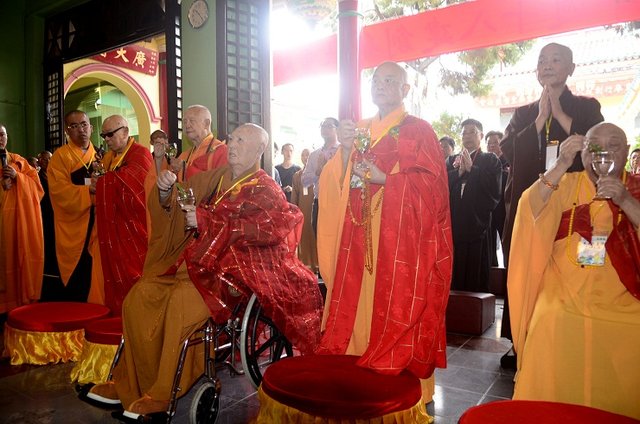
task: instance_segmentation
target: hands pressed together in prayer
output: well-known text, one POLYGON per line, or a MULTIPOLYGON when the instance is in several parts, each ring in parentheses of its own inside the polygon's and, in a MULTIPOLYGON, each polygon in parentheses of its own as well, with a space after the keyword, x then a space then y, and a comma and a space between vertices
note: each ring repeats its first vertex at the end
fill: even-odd
POLYGON ((544 85, 542 93, 539 102, 539 110, 538 115, 535 121, 537 132, 540 133, 547 123, 547 120, 554 117, 560 124, 567 134, 571 131, 572 118, 564 112, 559 99, 563 91, 552 90, 548 85, 544 85))
POLYGON ((456 158, 453 163, 453 167, 458 169, 459 177, 471 171, 473 164, 469 151, 465 148, 463 148, 460 154, 456 158))
MULTIPOLYGON (((384 185, 386 182, 386 174, 372 162, 366 159, 363 159, 355 163, 352 168, 353 173, 364 180, 374 184, 384 185)), ((349 154, 353 147, 356 134, 356 123, 351 120, 340 120, 338 128, 338 140, 341 145, 344 152, 343 156, 343 169, 345 169, 350 156, 349 154)))

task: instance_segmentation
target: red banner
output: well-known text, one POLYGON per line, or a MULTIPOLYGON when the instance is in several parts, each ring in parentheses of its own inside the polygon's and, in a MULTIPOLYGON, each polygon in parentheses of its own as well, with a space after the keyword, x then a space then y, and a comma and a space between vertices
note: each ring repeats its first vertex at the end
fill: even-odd
POLYGON ((157 72, 158 64, 158 52, 147 48, 136 45, 129 45, 120 47, 116 49, 93 56, 92 59, 106 63, 123 68, 155 76, 157 72))
MULTIPOLYGON (((473 0, 435 10, 365 26, 360 34, 360 67, 364 69, 376 66, 384 61, 405 61, 448 53, 497 45, 597 26, 640 19, 640 0, 473 0)), ((337 36, 333 35, 303 46, 285 50, 273 51, 273 84, 277 85, 324 73, 337 73, 337 36)))

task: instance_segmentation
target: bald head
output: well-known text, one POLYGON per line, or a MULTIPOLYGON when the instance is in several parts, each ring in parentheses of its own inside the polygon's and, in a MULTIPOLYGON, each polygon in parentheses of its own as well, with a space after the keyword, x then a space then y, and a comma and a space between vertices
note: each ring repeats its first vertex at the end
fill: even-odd
POLYGON ((211 123, 212 121, 209 109, 201 105, 192 105, 186 109, 183 119, 183 128, 190 140, 197 146, 211 133, 211 123))
POLYGON ((537 74, 539 83, 543 86, 558 90, 563 89, 569 76, 572 75, 575 69, 575 65, 573 62, 573 55, 571 49, 566 46, 556 43, 550 43, 542 48, 539 55, 537 67, 537 74))
POLYGON ((269 134, 261 127, 252 123, 248 123, 242 125, 235 129, 229 137, 228 144, 228 162, 232 170, 234 179, 257 165, 269 142, 269 134))
POLYGON ((581 155, 583 164, 586 170, 594 177, 591 167, 591 151, 594 146, 598 146, 598 150, 613 152, 615 166, 612 175, 621 175, 623 169, 627 160, 629 149, 625 132, 615 124, 608 122, 602 122, 589 129, 585 137, 585 144, 581 155))
POLYGON ((410 87, 407 83, 408 79, 406 70, 395 62, 384 62, 376 68, 372 80, 371 90, 373 103, 377 105, 381 117, 385 116, 402 105, 404 99, 408 93, 410 87))
POLYGON ((103 121, 102 128, 100 135, 106 142, 110 150, 118 154, 123 153, 129 140, 129 130, 127 121, 122 115, 111 115, 103 121))

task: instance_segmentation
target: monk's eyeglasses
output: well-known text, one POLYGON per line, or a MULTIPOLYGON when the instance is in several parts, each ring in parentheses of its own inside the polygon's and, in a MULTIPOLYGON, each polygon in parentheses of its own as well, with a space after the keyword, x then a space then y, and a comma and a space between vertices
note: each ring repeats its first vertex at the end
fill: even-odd
POLYGON ((76 130, 80 128, 83 129, 85 129, 91 125, 88 122, 84 121, 83 122, 77 123, 73 123, 68 125, 67 128, 71 130, 76 130))
POLYGON ((104 139, 112 137, 115 133, 124 128, 126 127, 124 126, 122 126, 114 130, 107 132, 100 133, 100 137, 104 139))

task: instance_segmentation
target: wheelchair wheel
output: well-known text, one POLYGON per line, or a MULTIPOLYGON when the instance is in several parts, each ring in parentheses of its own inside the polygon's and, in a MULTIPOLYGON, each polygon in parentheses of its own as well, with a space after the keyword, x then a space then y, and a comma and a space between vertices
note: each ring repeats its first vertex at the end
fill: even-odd
POLYGON ((270 364, 277 361, 283 357, 289 357, 293 356, 293 349, 291 344, 286 338, 283 333, 279 331, 270 318, 265 316, 255 294, 253 294, 249 300, 243 317, 240 352, 243 369, 254 387, 256 388, 260 385, 264 369, 270 364))
POLYGON ((216 422, 219 410, 219 387, 212 380, 206 380, 197 390, 192 400, 189 412, 189 424, 212 424, 216 422))

